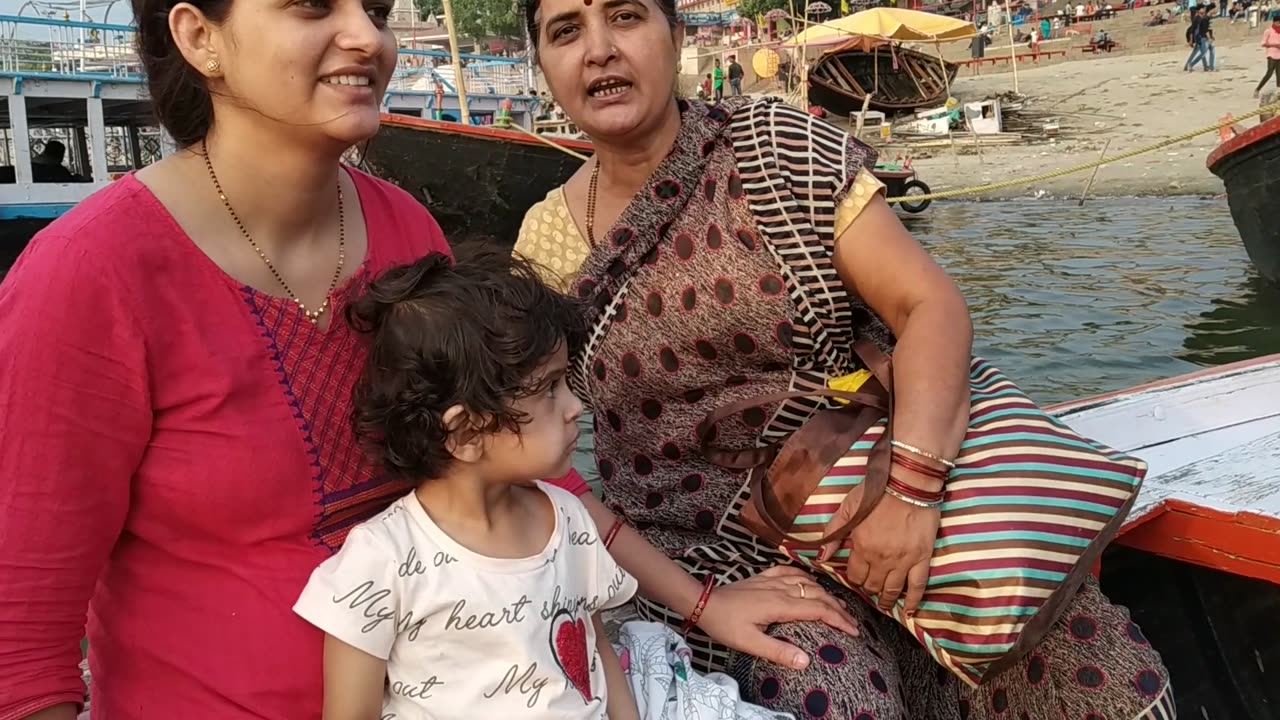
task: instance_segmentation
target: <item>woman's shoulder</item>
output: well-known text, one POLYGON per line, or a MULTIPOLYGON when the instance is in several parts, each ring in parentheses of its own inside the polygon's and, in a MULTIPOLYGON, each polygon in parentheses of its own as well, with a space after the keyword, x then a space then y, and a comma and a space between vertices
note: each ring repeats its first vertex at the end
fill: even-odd
POLYGON ((802 201, 839 203, 860 175, 874 167, 877 159, 877 151, 836 126, 806 111, 793 107, 777 97, 766 97, 748 103, 736 110, 733 116, 732 139, 739 165, 745 174, 773 173, 775 182, 780 183, 802 201))
POLYGON ((356 168, 348 166, 348 171, 359 193, 370 236, 378 242, 380 259, 392 263, 412 261, 432 252, 450 252, 444 233, 431 213, 410 193, 390 182, 376 177, 356 168))
POLYGON ((48 275, 50 279, 60 277, 72 282, 87 281, 100 284, 108 279, 119 280, 119 276, 143 273, 154 264, 147 258, 172 250, 175 238, 181 237, 181 229, 151 192, 131 173, 94 193, 35 234, 8 274, 20 278, 26 275, 48 275))
POLYGON ((565 290, 569 278, 580 268, 590 252, 589 245, 581 235, 569 210, 563 185, 552 190, 544 199, 533 205, 525 215, 515 243, 514 252, 536 263, 543 280, 556 287, 565 290))
POLYGON ((550 223, 556 218, 568 219, 569 215, 563 184, 550 190, 545 197, 531 206, 523 217, 517 240, 517 250, 525 240, 530 233, 537 233, 545 224, 550 223))
POLYGON ((869 152, 874 158, 874 150, 854 138, 848 133, 831 123, 807 111, 794 107, 778 97, 763 97, 746 104, 734 113, 733 119, 737 125, 739 142, 748 138, 741 137, 745 132, 751 141, 759 141, 761 135, 776 148, 780 146, 790 150, 804 150, 809 152, 842 155, 851 147, 869 152))

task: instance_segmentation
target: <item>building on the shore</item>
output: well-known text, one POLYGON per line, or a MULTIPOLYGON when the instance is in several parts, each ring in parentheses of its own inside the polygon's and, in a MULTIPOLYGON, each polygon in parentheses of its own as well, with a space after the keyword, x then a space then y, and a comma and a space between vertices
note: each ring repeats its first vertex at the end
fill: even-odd
POLYGON ((687 32, 697 44, 720 44, 730 32, 739 19, 737 8, 738 0, 682 0, 676 5, 679 15, 686 25, 687 32))

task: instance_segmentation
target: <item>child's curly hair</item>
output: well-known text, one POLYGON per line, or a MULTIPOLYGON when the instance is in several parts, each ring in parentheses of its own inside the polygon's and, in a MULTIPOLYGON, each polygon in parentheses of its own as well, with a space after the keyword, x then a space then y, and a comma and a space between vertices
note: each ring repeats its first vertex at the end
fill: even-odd
POLYGON ((546 286, 531 263, 491 245, 477 243, 455 249, 455 261, 440 253, 386 271, 345 311, 348 322, 372 341, 366 367, 354 391, 353 427, 369 451, 390 473, 416 483, 440 477, 454 460, 445 444, 450 433, 442 418, 450 406, 461 405, 472 419, 466 432, 491 433, 506 429, 517 432, 527 417, 511 406, 518 400, 546 389, 533 375, 563 344, 573 348, 585 333, 579 302, 546 286))

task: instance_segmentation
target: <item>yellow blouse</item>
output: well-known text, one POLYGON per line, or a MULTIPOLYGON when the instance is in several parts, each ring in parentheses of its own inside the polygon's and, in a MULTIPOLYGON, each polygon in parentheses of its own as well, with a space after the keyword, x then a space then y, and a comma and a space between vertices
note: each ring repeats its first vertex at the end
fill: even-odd
MULTIPOLYGON (((534 205, 525 215, 514 249, 518 253, 538 264, 550 276, 542 278, 548 283, 563 290, 568 290, 568 281, 584 263, 590 252, 590 247, 569 211, 566 197, 562 186, 551 191, 544 200, 534 205)), ((836 236, 841 235, 853 222, 876 194, 884 192, 885 186, 870 172, 864 169, 859 171, 851 188, 837 209, 836 218, 836 236)))

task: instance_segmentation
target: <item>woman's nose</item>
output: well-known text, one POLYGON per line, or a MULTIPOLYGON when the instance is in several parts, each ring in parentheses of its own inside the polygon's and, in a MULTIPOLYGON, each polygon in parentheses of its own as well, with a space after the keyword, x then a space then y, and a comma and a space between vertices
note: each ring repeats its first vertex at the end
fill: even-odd
POLYGON ((602 24, 598 23, 586 28, 586 41, 587 49, 585 58, 588 63, 599 66, 604 66, 617 56, 616 46, 613 41, 612 33, 602 24))

